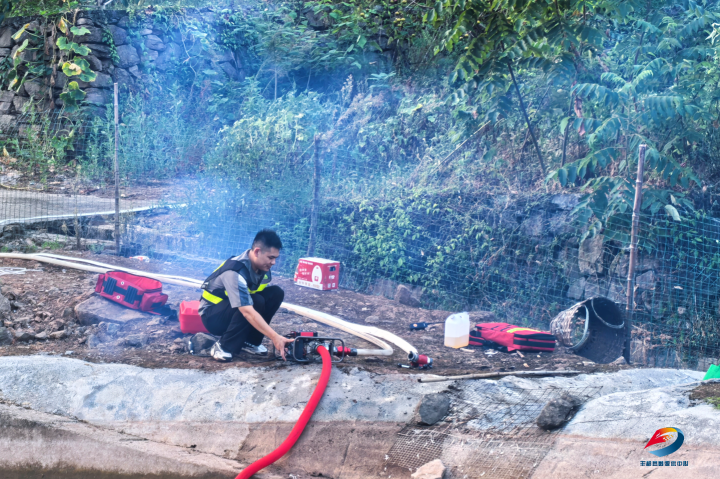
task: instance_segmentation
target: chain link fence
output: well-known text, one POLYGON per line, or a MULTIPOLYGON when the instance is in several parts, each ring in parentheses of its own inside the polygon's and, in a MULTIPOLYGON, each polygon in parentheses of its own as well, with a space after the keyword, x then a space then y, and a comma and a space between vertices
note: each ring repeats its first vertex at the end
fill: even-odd
MULTIPOLYGON (((392 297, 398 284, 407 284, 425 308, 491 310, 508 322, 547 328, 552 318, 578 301, 595 296, 605 296, 625 309, 630 231, 608 229, 582 240, 588 228, 572 215, 580 196, 572 191, 555 194, 512 192, 497 185, 479 186, 476 191, 429 190, 416 196, 410 186, 425 182, 420 166, 429 164, 423 157, 413 166, 394 166, 335 139, 306 143, 279 162, 259 161, 257 178, 235 175, 222 167, 233 145, 223 145, 227 131, 212 125, 193 126, 177 119, 160 124, 127 101, 121 113, 119 153, 121 205, 121 253, 125 255, 145 255, 168 262, 192 261, 200 257, 210 264, 245 250, 259 228, 274 228, 281 234, 285 247, 277 271, 292 276, 298 258, 308 255, 312 208, 319 210, 313 255, 341 261, 341 287, 392 297), (321 177, 320 203, 313 206, 313 172, 317 161, 321 177)), ((63 114, 25 114, 11 125, 0 125, 0 219, 3 251, 78 248, 114 254, 114 186, 111 171, 114 152, 114 126, 110 109, 105 117, 85 117, 63 114)), ((695 213, 675 222, 671 217, 642 215, 640 230, 640 253, 635 277, 633 361, 651 366, 705 368, 720 357, 718 272, 720 265, 720 220, 695 213)), ((462 154, 467 162, 483 153, 479 143, 468 142, 462 154)))

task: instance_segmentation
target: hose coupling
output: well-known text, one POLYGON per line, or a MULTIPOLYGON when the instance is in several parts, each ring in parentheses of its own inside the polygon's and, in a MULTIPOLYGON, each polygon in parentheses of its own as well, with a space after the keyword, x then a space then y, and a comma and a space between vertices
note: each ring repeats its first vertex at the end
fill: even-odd
POLYGON ((348 356, 357 356, 357 349, 341 346, 337 346, 339 347, 334 348, 333 353, 334 355, 339 357, 348 356))
POLYGON ((418 354, 417 352, 412 352, 412 351, 408 353, 408 360, 411 366, 416 368, 423 369, 428 369, 432 368, 433 364, 433 359, 425 355, 418 354))

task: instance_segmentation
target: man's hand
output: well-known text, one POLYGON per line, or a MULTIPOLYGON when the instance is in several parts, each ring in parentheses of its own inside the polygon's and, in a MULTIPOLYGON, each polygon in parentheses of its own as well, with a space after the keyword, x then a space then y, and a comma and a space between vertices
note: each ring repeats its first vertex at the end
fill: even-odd
POLYGON ((286 353, 285 346, 290 343, 294 342, 294 340, 282 336, 277 334, 272 338, 272 342, 276 350, 279 351, 281 356, 283 360, 286 360, 286 353))

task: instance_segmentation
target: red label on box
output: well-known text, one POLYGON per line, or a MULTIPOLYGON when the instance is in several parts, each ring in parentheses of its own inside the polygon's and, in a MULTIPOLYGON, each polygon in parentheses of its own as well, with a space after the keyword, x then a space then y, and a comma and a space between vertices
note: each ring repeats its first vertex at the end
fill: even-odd
POLYGON ((295 284, 321 290, 327 290, 338 289, 339 279, 339 262, 320 258, 300 258, 294 277, 295 284))

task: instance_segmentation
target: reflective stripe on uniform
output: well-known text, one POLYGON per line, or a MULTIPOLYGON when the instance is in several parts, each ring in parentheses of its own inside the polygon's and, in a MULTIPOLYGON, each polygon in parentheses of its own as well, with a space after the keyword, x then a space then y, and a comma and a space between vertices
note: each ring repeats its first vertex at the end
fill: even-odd
POLYGON ((265 288, 268 284, 266 283, 259 285, 258 289, 254 290, 248 290, 250 294, 254 294, 261 291, 265 289, 265 288))
MULTIPOLYGON (((266 283, 264 282, 260 284, 256 290, 252 290, 248 289, 248 290, 250 294, 254 294, 258 292, 262 291, 268 286, 269 282, 269 281, 266 283)), ((263 279, 263 281, 267 280, 268 278, 266 274, 263 279)))
POLYGON ((214 304, 218 304, 225 299, 217 296, 216 296, 205 290, 203 290, 202 297, 208 301, 214 304))

